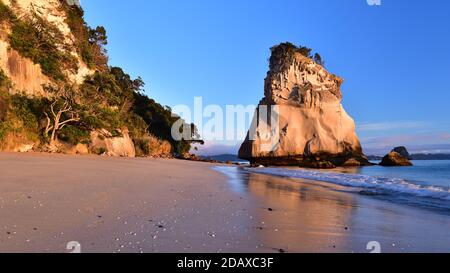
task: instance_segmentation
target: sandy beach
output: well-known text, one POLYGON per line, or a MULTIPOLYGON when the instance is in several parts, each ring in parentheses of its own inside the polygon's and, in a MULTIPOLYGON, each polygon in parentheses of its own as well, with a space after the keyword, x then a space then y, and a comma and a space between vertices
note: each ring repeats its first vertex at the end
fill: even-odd
POLYGON ((226 167, 212 164, 177 160, 133 159, 90 156, 74 156, 39 154, 19 154, 1 153, 0 161, 0 252, 66 252, 67 242, 75 241, 81 243, 81 252, 213 252, 368 252, 366 246, 371 241, 379 241, 383 252, 448 252, 450 248, 450 239, 447 232, 450 228, 450 216, 340 191, 339 187, 324 183, 297 179, 287 179, 264 175, 246 173, 235 167, 226 167))

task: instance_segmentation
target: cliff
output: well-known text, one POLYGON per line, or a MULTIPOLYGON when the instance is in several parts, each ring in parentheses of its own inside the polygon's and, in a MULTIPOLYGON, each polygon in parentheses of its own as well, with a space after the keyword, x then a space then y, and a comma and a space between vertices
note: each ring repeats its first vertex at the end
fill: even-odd
POLYGON ((69 153, 85 153, 104 154, 114 156, 153 156, 188 153, 190 146, 190 140, 174 141, 171 136, 171 125, 179 119, 174 117, 169 109, 162 106, 142 93, 144 82, 139 78, 133 79, 120 68, 109 66, 107 52, 105 47, 108 43, 106 29, 101 26, 91 28, 84 20, 84 12, 76 0, 0 0, 0 150, 21 152, 38 151, 69 153))
POLYGON ((239 151, 239 157, 255 164, 272 165, 294 165, 310 167, 327 168, 338 166, 356 166, 368 164, 355 131, 355 124, 351 117, 347 114, 341 103, 342 95, 340 89, 343 79, 329 72, 320 64, 321 58, 316 55, 315 61, 310 54, 310 49, 296 47, 288 42, 272 48, 272 55, 270 59, 270 69, 265 80, 264 97, 258 107, 267 106, 269 110, 275 105, 277 110, 268 113, 271 118, 263 118, 255 116, 257 126, 254 131, 250 131, 239 151), (276 116, 275 125, 272 120, 276 116))
MULTIPOLYGON (((27 21, 32 21, 42 26, 45 24, 53 28, 45 29, 51 35, 59 35, 58 42, 58 53, 68 56, 72 58, 73 65, 72 69, 63 69, 62 73, 68 78, 71 83, 81 84, 86 76, 95 72, 88 68, 79 55, 75 46, 76 40, 68 24, 68 18, 64 8, 65 4, 58 0, 1 0, 6 7, 12 12, 11 16, 27 21)), ((24 92, 29 95, 46 96, 43 86, 52 82, 51 76, 44 74, 41 68, 41 64, 37 63, 27 54, 22 54, 12 47, 10 38, 14 31, 18 31, 17 24, 9 24, 4 19, 0 28, 0 67, 10 79, 13 85, 11 92, 15 93, 20 92, 24 92)), ((4 17, 7 12, 3 9, 4 17)), ((16 33, 19 35, 23 33, 16 33)))

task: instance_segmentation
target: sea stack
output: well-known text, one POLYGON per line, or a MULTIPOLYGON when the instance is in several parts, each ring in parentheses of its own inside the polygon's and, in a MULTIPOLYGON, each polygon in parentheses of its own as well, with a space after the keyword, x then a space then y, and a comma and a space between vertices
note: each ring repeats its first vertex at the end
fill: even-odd
POLYGON ((274 166, 297 166, 319 168, 331 168, 339 166, 361 166, 370 164, 364 155, 359 141, 355 131, 355 124, 353 120, 346 112, 341 104, 342 94, 340 89, 343 79, 327 71, 323 66, 323 62, 318 54, 312 57, 310 48, 298 47, 289 43, 283 43, 272 48, 272 55, 270 59, 270 69, 265 80, 265 96, 259 104, 257 112, 254 118, 254 129, 250 129, 246 139, 239 150, 239 158, 249 160, 252 164, 274 166), (267 108, 269 113, 267 118, 261 118, 261 108, 267 108), (270 109, 277 109, 276 113, 270 109))
POLYGON ((411 157, 406 147, 402 146, 401 147, 397 147, 395 148, 388 154, 383 158, 380 164, 380 165, 385 167, 408 166, 413 166, 413 165, 410 160, 411 160, 411 157))

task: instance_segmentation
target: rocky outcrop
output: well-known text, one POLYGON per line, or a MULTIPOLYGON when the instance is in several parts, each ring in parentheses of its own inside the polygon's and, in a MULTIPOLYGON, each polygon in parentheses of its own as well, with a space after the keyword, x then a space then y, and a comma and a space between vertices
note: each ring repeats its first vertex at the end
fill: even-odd
POLYGON ((318 168, 331 168, 337 166, 357 166, 370 164, 362 152, 361 146, 355 131, 355 123, 346 112, 341 104, 342 96, 340 89, 343 80, 327 71, 313 60, 301 53, 300 49, 288 44, 282 44, 272 49, 272 56, 270 60, 270 69, 265 80, 265 96, 260 103, 255 118, 255 129, 250 131, 239 151, 239 157, 249 161, 254 164, 271 165, 295 165, 318 168), (259 112, 267 106, 270 113, 266 116, 259 112))
POLYGON ((392 152, 395 152, 399 154, 403 157, 407 158, 409 160, 413 159, 411 157, 411 156, 406 147, 402 146, 398 147, 397 147, 392 150, 392 152))
POLYGON ((150 135, 141 138, 137 140, 135 140, 135 146, 137 145, 139 148, 139 155, 153 157, 167 157, 171 155, 172 153, 172 146, 168 141, 162 140, 150 135))
POLYGON ((117 136, 113 137, 111 133, 106 130, 102 130, 96 131, 91 132, 91 148, 94 152, 99 153, 105 154, 109 156, 132 157, 136 157, 136 151, 132 139, 130 138, 128 129, 124 128, 118 133, 122 136, 117 136))
POLYGON ((392 151, 394 152, 391 152, 383 158, 381 163, 379 164, 382 166, 388 167, 403 166, 413 166, 413 164, 405 157, 396 152, 392 151))
POLYGON ((22 57, 17 51, 10 49, 8 43, 0 40, 0 68, 3 69, 13 84, 13 88, 10 89, 10 93, 24 93, 28 95, 39 96, 44 96, 45 94, 43 86, 50 83, 48 77, 43 74, 39 65, 32 62, 32 60, 22 57))
POLYGON ((61 143, 60 147, 59 148, 59 152, 64 153, 62 154, 77 155, 86 155, 90 153, 89 150, 89 148, 87 144, 83 144, 79 143, 76 145, 71 145, 67 143, 61 143))
MULTIPOLYGON (((10 48, 8 37, 10 33, 10 27, 6 25, 0 25, 0 68, 4 70, 6 74, 10 79, 12 84, 11 93, 23 93, 33 96, 46 96, 43 86, 52 82, 48 77, 43 74, 40 65, 35 63, 31 60, 22 56, 16 51, 10 48)), ((81 59, 74 46, 75 40, 66 21, 66 15, 62 8, 60 0, 1 0, 5 4, 11 8, 15 14, 20 18, 33 15, 39 16, 56 27, 62 34, 64 38, 63 42, 65 50, 69 50, 71 55, 78 60, 78 69, 75 71, 64 71, 70 81, 75 84, 81 84, 84 80, 85 76, 93 73, 81 59)))
POLYGON ((18 146, 13 149, 14 152, 25 153, 27 153, 33 151, 33 149, 35 145, 33 144, 22 144, 18 146))
POLYGON ((0 151, 9 152, 17 152, 24 153, 33 151, 36 148, 37 144, 35 140, 31 139, 29 135, 22 132, 12 132, 14 133, 9 133, 3 136, 3 137, 0 142, 0 151))

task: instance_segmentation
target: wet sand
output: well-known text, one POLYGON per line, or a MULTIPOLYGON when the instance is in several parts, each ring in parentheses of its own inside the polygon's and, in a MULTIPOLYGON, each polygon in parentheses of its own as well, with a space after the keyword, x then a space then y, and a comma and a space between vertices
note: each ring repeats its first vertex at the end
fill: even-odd
POLYGON ((73 156, 38 154, 12 154, 2 153, 0 157, 0 252, 66 252, 67 243, 73 241, 81 243, 81 252, 280 252, 368 252, 365 247, 369 241, 379 241, 384 252, 450 252, 450 241, 448 234, 450 227, 450 217, 428 211, 390 203, 342 191, 338 188, 325 183, 245 173, 234 167, 221 168, 228 174, 214 170, 220 165, 187 161, 113 158, 90 156, 73 156))
POLYGON ((255 210, 255 219, 263 219, 262 229, 258 233, 258 240, 268 246, 276 246, 290 252, 307 252, 368 253, 367 247, 370 242, 379 242, 382 252, 407 253, 438 252, 450 253, 450 216, 434 211, 406 205, 402 205, 350 192, 347 188, 324 182, 284 178, 240 171, 235 168, 219 167, 223 172, 227 173, 235 191, 244 192, 256 198, 264 207, 272 210, 255 210))

